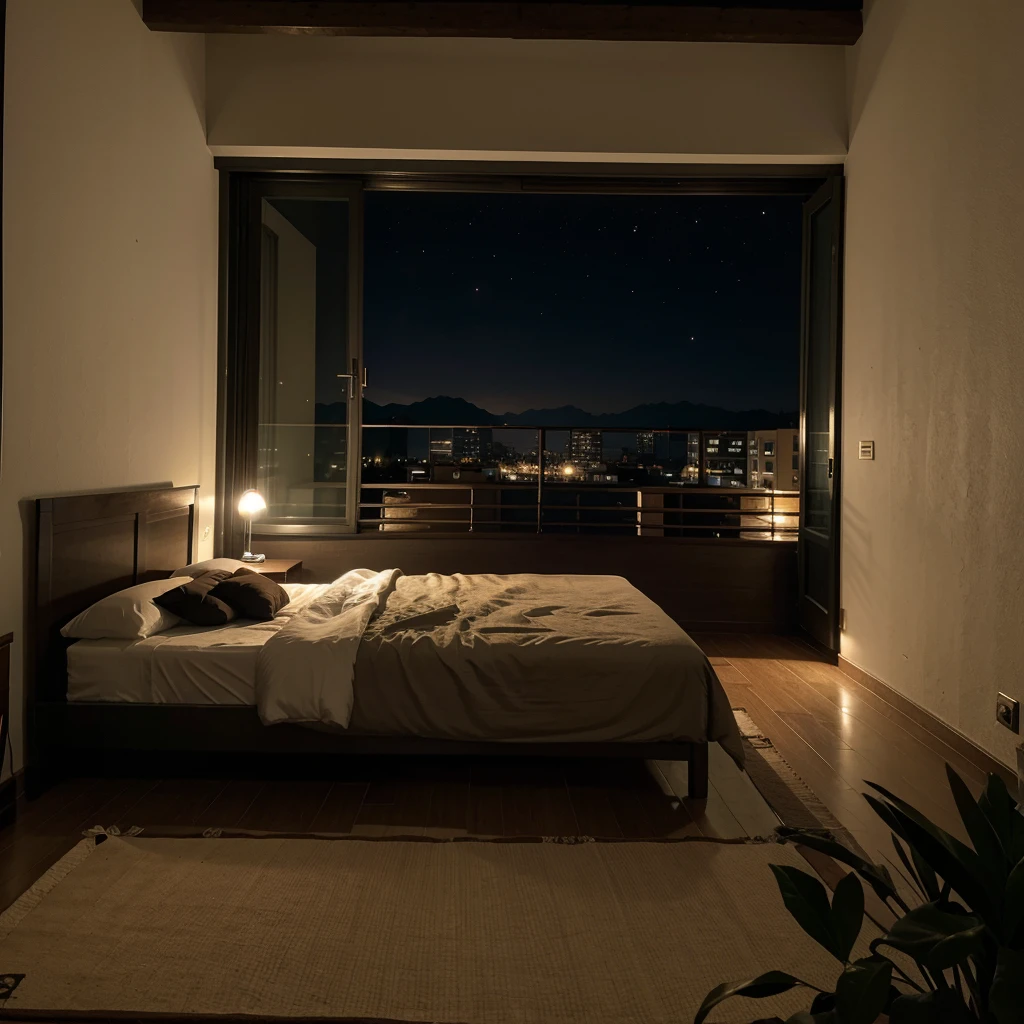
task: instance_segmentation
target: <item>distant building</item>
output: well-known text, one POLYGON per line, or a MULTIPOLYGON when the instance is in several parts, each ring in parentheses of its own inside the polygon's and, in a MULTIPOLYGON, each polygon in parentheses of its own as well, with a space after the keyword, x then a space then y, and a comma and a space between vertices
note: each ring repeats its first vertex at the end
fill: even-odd
POLYGON ((795 429, 778 429, 780 430, 753 431, 748 434, 748 476, 751 487, 775 490, 800 490, 799 455, 799 431, 795 429))
POLYGON ((640 463, 649 463, 653 460, 655 452, 655 435, 654 431, 637 432, 636 439, 636 447, 637 461, 640 463))
POLYGON ((685 464, 680 475, 684 483, 692 485, 700 485, 700 470, 701 452, 700 433, 687 433, 686 438, 686 451, 685 464))
POLYGON ((708 432, 701 435, 703 445, 704 465, 704 478, 703 482, 705 486, 746 487, 748 478, 748 437, 746 433, 736 432, 708 432))
POLYGON ((430 431, 428 452, 430 465, 444 465, 451 464, 453 460, 453 440, 451 431, 435 431, 430 431))
POLYGON ((569 461, 578 468, 585 469, 598 466, 603 462, 602 439, 602 431, 598 429, 579 429, 570 431, 569 440, 569 461))
POLYGON ((492 464, 495 460, 495 443, 493 437, 493 430, 489 429, 480 429, 477 431, 479 440, 480 458, 481 462, 488 464, 492 464))
POLYGON ((481 432, 473 427, 466 429, 456 429, 452 430, 451 451, 451 461, 456 464, 475 463, 480 463, 482 457, 481 432))

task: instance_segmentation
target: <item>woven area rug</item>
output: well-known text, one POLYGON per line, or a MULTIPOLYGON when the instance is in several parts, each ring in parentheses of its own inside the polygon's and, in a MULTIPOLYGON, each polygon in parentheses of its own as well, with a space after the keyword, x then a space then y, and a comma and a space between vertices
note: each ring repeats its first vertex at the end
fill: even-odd
MULTIPOLYGON (((149 838, 141 836, 97 836, 82 841, 0 917, 0 973, 11 984, 0 1015, 18 1019, 138 1018, 149 1014, 486 1024, 592 1024, 603 1021, 672 1024, 688 1021, 712 986, 773 968, 791 970, 820 985, 834 980, 836 966, 792 921, 783 906, 768 864, 808 865, 787 845, 700 840, 645 842, 246 838, 149 838)), ((741 1022, 791 1012, 807 1003, 798 996, 726 1005, 714 1020, 741 1022)))

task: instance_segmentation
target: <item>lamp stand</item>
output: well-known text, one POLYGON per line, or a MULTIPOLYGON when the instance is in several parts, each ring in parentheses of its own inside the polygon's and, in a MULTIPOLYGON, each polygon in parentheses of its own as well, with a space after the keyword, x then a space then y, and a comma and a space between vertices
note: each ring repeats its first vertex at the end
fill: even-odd
POLYGON ((252 516, 248 516, 244 537, 245 543, 245 549, 241 559, 247 562, 260 563, 265 560, 265 554, 255 554, 251 552, 252 542, 252 516))

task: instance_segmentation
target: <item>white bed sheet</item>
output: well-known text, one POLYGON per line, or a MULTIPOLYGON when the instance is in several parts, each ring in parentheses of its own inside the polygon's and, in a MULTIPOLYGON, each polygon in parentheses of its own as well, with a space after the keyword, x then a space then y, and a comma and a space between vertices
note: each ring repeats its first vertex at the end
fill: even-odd
POLYGON ((256 660, 260 649, 269 637, 328 588, 323 584, 284 584, 291 600, 272 622, 241 621, 218 627, 181 625, 143 640, 80 640, 68 649, 68 697, 70 701, 202 705, 255 705, 256 660))

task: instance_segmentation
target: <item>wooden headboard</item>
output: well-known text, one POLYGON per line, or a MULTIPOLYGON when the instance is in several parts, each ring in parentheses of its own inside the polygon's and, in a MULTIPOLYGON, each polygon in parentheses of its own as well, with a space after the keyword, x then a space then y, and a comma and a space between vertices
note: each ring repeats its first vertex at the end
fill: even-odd
POLYGON ((43 498, 35 500, 33 567, 29 601, 27 700, 30 718, 34 702, 66 701, 66 641, 60 634, 60 628, 95 601, 134 584, 168 576, 173 570, 193 561, 196 486, 171 488, 128 490, 107 493, 43 498))

